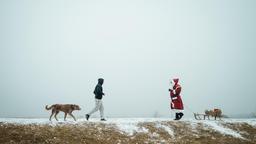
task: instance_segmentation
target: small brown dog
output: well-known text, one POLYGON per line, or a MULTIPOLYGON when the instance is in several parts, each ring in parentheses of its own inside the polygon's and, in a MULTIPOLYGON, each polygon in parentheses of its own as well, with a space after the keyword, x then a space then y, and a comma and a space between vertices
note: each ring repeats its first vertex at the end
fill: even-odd
POLYGON ((72 104, 55 104, 53 105, 48 108, 48 105, 46 105, 45 109, 47 110, 51 110, 52 108, 52 113, 49 119, 51 121, 52 116, 54 115, 55 119, 58 121, 57 117, 56 117, 59 112, 61 111, 65 113, 64 119, 66 122, 66 118, 67 114, 68 114, 73 117, 73 118, 76 122, 76 118, 73 116, 72 112, 75 110, 81 110, 81 109, 78 105, 72 104))

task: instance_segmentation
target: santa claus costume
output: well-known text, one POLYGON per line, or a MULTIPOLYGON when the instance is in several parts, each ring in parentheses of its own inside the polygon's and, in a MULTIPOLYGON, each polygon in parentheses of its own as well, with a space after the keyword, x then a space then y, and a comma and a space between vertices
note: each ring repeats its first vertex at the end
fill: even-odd
POLYGON ((175 112, 175 119, 173 120, 180 120, 184 114, 183 113, 184 107, 183 109, 183 104, 180 93, 181 93, 181 86, 178 84, 179 80, 178 78, 174 78, 171 82, 172 87, 173 88, 169 89, 171 100, 170 105, 172 110, 173 109, 175 112))

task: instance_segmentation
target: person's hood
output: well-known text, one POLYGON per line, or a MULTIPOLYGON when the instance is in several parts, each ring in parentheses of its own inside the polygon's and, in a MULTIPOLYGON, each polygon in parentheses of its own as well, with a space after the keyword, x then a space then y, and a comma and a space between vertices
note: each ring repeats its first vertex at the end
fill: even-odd
POLYGON ((103 78, 99 78, 98 80, 98 84, 103 85, 104 81, 104 79, 103 78))

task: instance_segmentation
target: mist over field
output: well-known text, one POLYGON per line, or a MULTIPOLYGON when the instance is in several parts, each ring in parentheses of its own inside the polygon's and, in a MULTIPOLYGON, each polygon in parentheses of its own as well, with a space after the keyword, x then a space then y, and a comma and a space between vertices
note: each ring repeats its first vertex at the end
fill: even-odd
POLYGON ((226 116, 250 117, 256 114, 256 104, 255 78, 256 68, 255 62, 256 44, 256 13, 255 9, 256 1, 250 0, 245 1, 239 0, 217 0, 213 1, 187 0, 183 1, 169 0, 131 0, 127 1, 111 0, 107 1, 97 0, 92 1, 86 0, 46 0, 42 1, 36 0, 0 0, 0 117, 47 117, 51 114, 45 110, 44 106, 59 103, 72 103, 80 105, 82 110, 74 114, 79 117, 90 111, 94 106, 94 96, 93 91, 99 77, 106 79, 103 87, 106 94, 103 99, 106 117, 174 117, 170 109, 169 84, 171 78, 179 76, 182 89, 181 93, 185 107, 185 117, 190 117, 193 112, 203 113, 205 109, 220 108, 226 116))

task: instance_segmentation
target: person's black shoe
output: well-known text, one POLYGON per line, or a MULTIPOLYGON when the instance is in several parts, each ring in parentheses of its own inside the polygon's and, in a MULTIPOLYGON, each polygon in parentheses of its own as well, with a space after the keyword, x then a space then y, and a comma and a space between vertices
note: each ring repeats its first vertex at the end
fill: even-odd
POLYGON ((178 113, 178 120, 180 120, 183 116, 185 114, 181 113, 178 113))
POLYGON ((101 121, 106 121, 106 119, 102 118, 101 121))
POLYGON ((90 115, 88 114, 85 115, 88 122, 90 115))
POLYGON ((178 113, 175 113, 175 119, 173 120, 179 120, 178 113))

